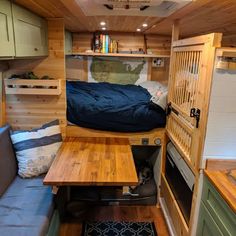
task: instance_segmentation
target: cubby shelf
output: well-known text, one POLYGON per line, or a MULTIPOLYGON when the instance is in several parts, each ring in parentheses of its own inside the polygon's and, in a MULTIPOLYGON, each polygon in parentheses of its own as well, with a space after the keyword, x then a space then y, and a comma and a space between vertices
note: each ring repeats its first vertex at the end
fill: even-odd
POLYGON ((221 48, 217 49, 216 55, 218 58, 218 62, 217 60, 216 67, 217 69, 226 70, 236 70, 236 59, 235 61, 236 55, 236 48, 221 48), (231 59, 233 58, 234 60, 231 59))
POLYGON ((5 79, 4 81, 5 89, 5 93, 8 94, 29 95, 60 95, 61 93, 61 80, 53 79, 49 80, 33 79, 5 79))

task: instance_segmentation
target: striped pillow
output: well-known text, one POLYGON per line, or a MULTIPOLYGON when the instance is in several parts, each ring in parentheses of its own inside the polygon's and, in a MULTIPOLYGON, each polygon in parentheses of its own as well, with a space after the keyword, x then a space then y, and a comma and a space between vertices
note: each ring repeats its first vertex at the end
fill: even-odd
POLYGON ((38 129, 34 129, 29 131, 11 131, 11 139, 15 150, 18 163, 18 173, 21 177, 26 178, 37 176, 47 172, 51 164, 54 159, 59 148, 62 142, 62 138, 60 130, 59 122, 60 121, 56 120, 51 122, 44 125, 38 129))

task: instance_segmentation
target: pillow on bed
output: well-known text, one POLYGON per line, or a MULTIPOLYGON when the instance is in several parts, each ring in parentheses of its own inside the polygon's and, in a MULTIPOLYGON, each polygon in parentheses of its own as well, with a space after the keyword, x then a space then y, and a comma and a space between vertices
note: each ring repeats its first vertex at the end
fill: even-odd
POLYGON ((16 153, 16 157, 18 161, 18 173, 21 177, 26 178, 37 176, 47 172, 51 164, 54 159, 59 148, 62 142, 62 138, 60 130, 59 121, 55 120, 42 126, 42 127, 28 131, 11 131, 11 139, 16 153))
POLYGON ((154 81, 146 81, 144 82, 139 84, 139 85, 148 90, 152 97, 151 96, 151 101, 156 104, 163 108, 165 110, 167 103, 167 98, 168 92, 167 87, 158 82, 154 81))

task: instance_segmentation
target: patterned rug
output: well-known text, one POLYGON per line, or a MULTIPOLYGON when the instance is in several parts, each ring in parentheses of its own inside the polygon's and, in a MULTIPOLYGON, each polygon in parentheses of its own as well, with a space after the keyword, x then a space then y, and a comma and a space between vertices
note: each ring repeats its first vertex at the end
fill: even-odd
POLYGON ((154 223, 150 222, 120 222, 109 221, 105 222, 87 222, 83 223, 83 227, 82 236, 157 236, 157 234, 154 223))

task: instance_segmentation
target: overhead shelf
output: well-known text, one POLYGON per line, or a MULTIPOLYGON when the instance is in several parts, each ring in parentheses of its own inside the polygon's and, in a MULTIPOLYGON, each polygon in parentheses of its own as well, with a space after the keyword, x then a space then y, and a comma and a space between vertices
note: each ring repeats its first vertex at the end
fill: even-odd
POLYGON ((236 48, 224 47, 226 48, 218 48, 216 52, 216 56, 219 57, 232 57, 230 58, 235 57, 236 59, 236 48))
POLYGON ((33 79, 5 79, 4 81, 5 89, 5 93, 8 94, 29 95, 60 95, 61 93, 61 80, 53 79, 49 80, 33 79))
POLYGON ((225 70, 236 70, 236 48, 218 48, 216 52, 217 59, 218 59, 216 64, 216 68, 218 69, 225 70))
POLYGON ((85 53, 80 52, 78 53, 74 53, 71 55, 76 56, 90 56, 109 57, 124 57, 141 58, 169 58, 170 56, 171 55, 163 54, 133 54, 113 53, 92 53, 94 52, 89 53, 83 52, 85 53))

